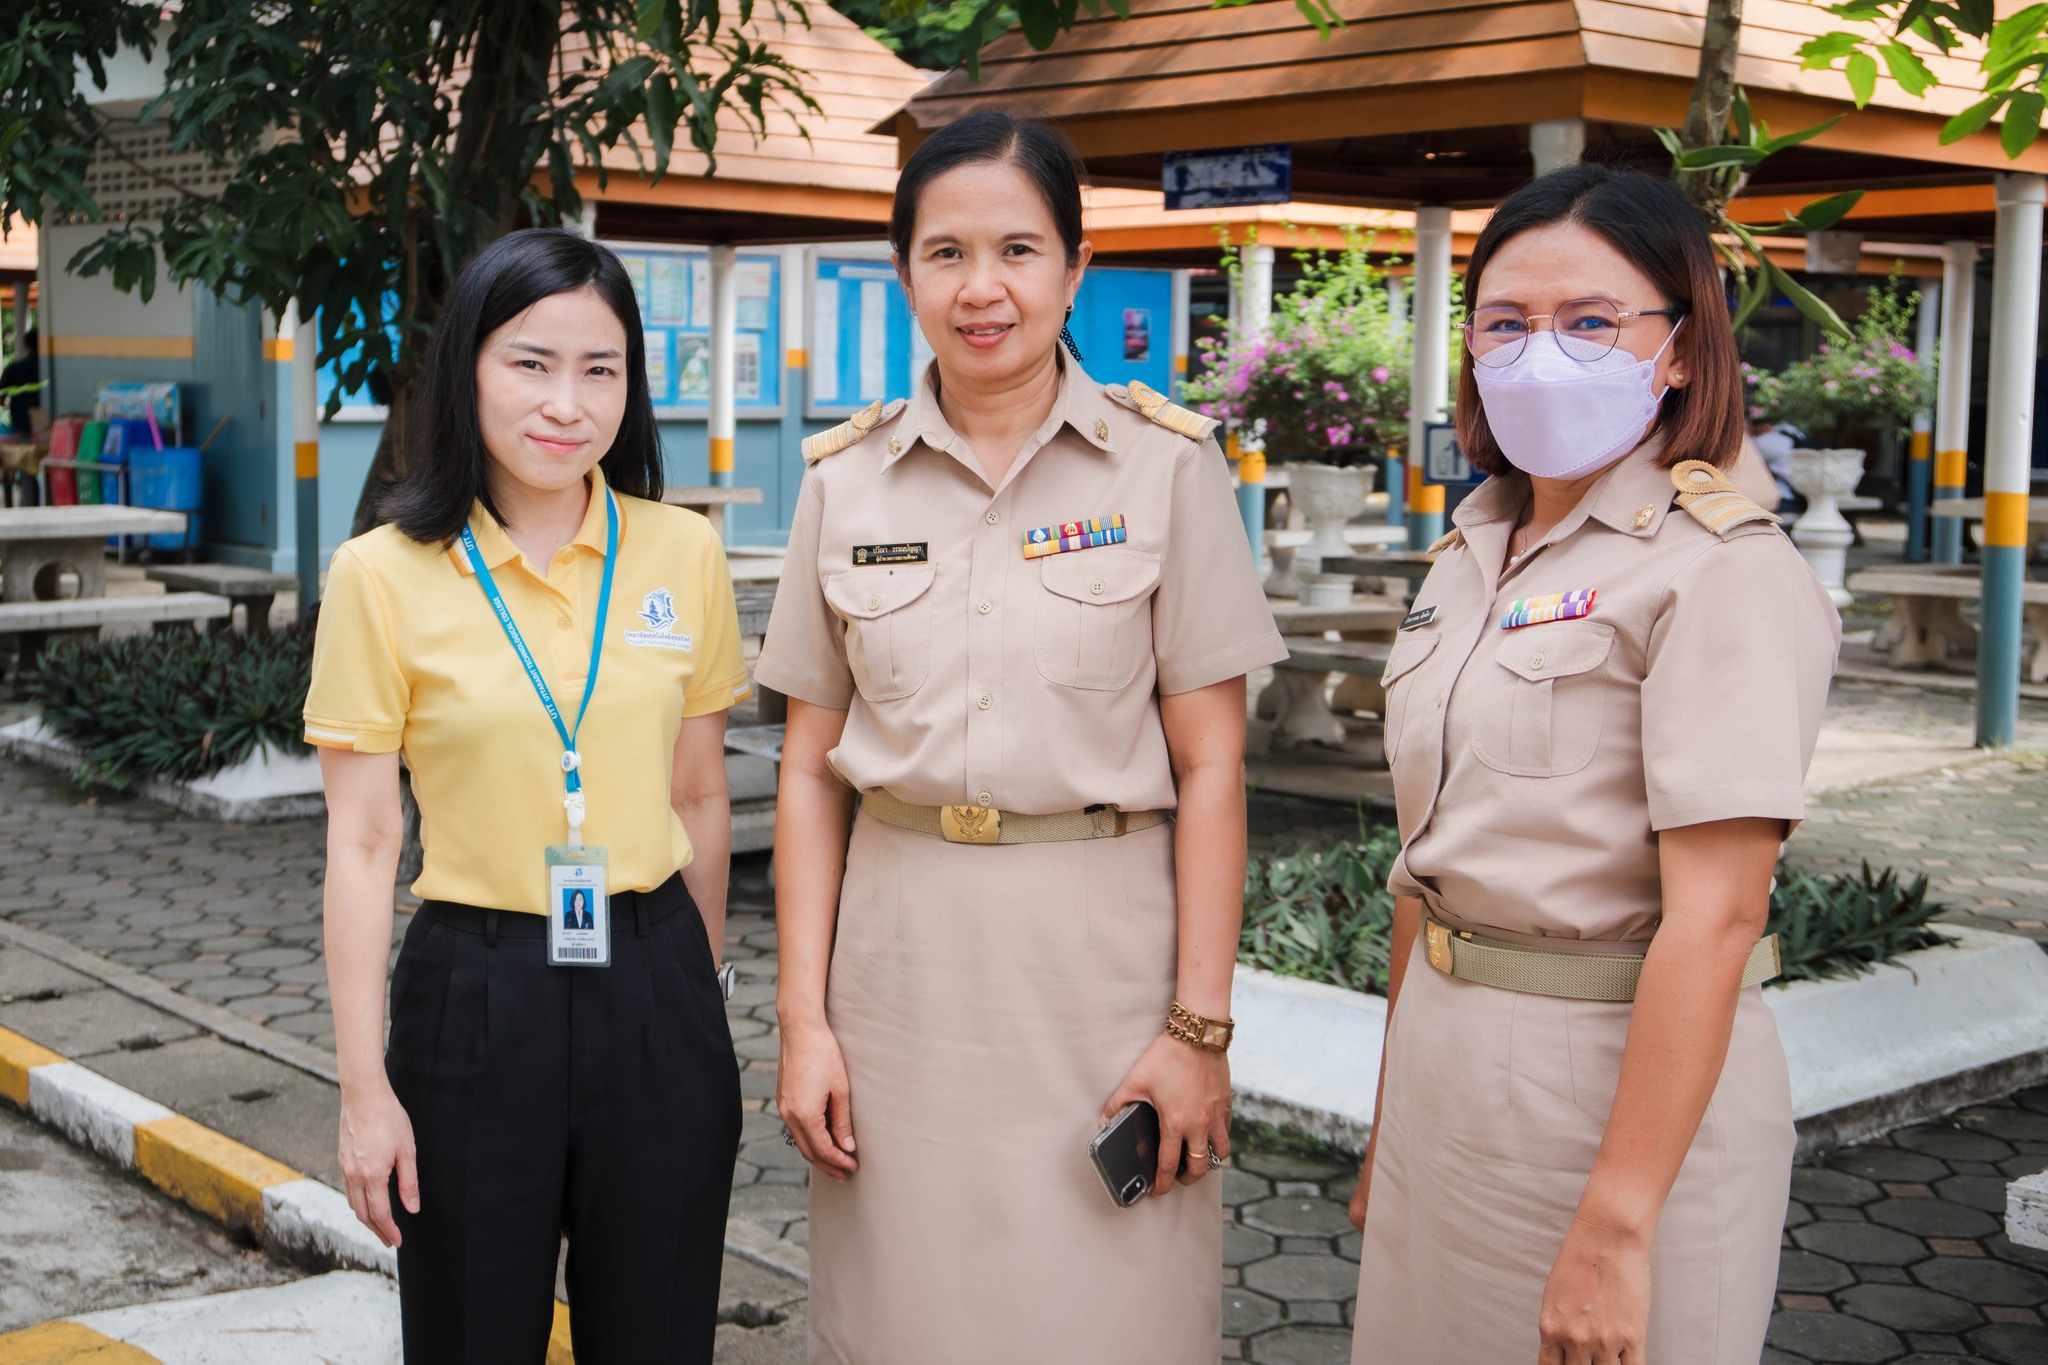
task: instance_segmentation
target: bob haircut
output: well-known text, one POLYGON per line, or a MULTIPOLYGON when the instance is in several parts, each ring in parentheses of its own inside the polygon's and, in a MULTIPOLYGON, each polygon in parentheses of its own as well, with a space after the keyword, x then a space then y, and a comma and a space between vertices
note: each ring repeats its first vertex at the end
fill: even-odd
POLYGON ((383 516, 416 542, 445 545, 459 535, 477 501, 502 525, 485 477, 491 457, 484 444, 477 414, 476 365, 486 337, 546 297, 592 287, 618 317, 626 336, 627 399, 617 436, 599 463, 608 484, 618 493, 659 501, 663 487, 663 453, 651 403, 645 364, 644 337, 636 298, 624 266, 612 251, 564 229, 526 229, 507 234, 480 252, 460 271, 426 352, 407 472, 379 506, 383 516))
MULTIPOLYGON (((1545 174, 1506 197, 1483 229, 1469 259, 1465 295, 1469 310, 1479 298, 1479 285, 1490 258, 1503 244, 1523 232, 1555 224, 1572 223, 1597 233, 1641 271, 1663 296, 1660 306, 1685 308, 1685 320, 1671 345, 1690 383, 1666 394, 1651 430, 1665 439, 1659 463, 1667 467, 1692 458, 1726 468, 1738 456, 1745 431, 1742 378, 1727 302, 1711 242, 1696 208, 1671 180, 1641 172, 1582 163, 1545 174)), ((1512 468, 1488 426, 1473 371, 1474 361, 1466 350, 1460 368, 1456 423, 1459 442, 1469 462, 1488 474, 1503 474, 1512 468)))
POLYGON ((923 191, 936 177, 964 165, 1005 163, 1017 166, 1038 190, 1054 220, 1070 268, 1078 262, 1083 236, 1082 186, 1086 178, 1083 163, 1067 136, 1044 124, 1015 118, 999 110, 979 111, 942 128, 918 146, 900 172, 892 206, 888 237, 900 267, 908 261, 915 234, 917 212, 923 191))

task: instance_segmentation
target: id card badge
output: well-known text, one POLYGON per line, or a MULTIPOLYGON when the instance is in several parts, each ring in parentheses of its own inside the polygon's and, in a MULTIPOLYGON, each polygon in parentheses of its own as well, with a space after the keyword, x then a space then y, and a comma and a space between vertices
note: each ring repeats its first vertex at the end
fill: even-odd
POLYGON ((545 856, 548 885, 548 960, 551 966, 607 967, 610 961, 609 905, 607 887, 608 855, 603 846, 573 847, 559 845, 546 847, 545 856))

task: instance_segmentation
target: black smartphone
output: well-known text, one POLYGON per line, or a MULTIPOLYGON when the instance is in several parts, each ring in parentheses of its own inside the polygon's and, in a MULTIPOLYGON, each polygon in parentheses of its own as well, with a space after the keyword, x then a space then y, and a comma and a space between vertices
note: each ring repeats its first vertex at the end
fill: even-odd
MULTIPOLYGON (((1090 1155, 1113 1202, 1120 1207, 1132 1207, 1151 1191, 1157 1170, 1161 1134, 1159 1118, 1153 1106, 1142 1100, 1127 1104, 1090 1143, 1090 1155)), ((1185 1150, 1179 1167, 1185 1170, 1185 1150)))

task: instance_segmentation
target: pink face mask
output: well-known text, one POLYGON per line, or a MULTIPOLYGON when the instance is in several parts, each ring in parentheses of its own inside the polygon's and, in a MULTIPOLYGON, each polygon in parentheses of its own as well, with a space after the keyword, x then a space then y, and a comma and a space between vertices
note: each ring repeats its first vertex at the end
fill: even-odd
POLYGON ((1521 354, 1508 364, 1497 368, 1474 366, 1474 375, 1491 433, 1508 460, 1525 473, 1542 478, 1565 478, 1599 467, 1639 441, 1651 423, 1667 389, 1652 391, 1657 362, 1678 332, 1677 325, 1655 357, 1643 361, 1618 346, 1596 362, 1584 363, 1567 356, 1550 330, 1529 334, 1521 354))

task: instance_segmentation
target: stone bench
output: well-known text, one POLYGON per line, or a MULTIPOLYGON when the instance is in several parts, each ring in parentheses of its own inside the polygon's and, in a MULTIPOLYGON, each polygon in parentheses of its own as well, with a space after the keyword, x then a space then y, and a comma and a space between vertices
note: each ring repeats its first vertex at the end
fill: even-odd
MULTIPOLYGON (((145 569, 145 576, 174 592, 192 591, 219 596, 245 608, 245 631, 251 635, 268 632, 271 607, 277 593, 297 587, 294 575, 228 564, 153 565, 145 569)), ((215 619, 210 628, 227 629, 230 618, 215 619)))
MULTIPOLYGON (((1979 569, 1961 566, 1930 565, 1861 570, 1846 582, 1850 592, 1891 597, 1894 611, 1873 642, 1896 668, 1942 663, 1952 651, 1973 657, 1977 648, 1977 629, 1962 618, 1961 604, 1981 599, 1979 569)), ((2022 674, 2032 684, 2048 681, 2048 582, 2026 581, 2022 586, 2023 617, 2031 642, 2022 653, 2022 674)))
POLYGON ((2008 1184, 2005 1226, 2008 1237, 2017 1245, 2048 1251, 2048 1170, 2012 1181, 2008 1184))
POLYGON ((38 600, 0 603, 0 637, 14 636, 20 639, 18 664, 25 670, 36 659, 47 635, 98 630, 101 626, 146 623, 159 630, 179 628, 189 622, 226 619, 233 608, 227 599, 203 593, 170 593, 155 595, 38 600))
POLYGON ((1392 645, 1379 641, 1329 640, 1318 636, 1288 635, 1282 638, 1289 651, 1288 658, 1274 665, 1274 675, 1281 692, 1277 714, 1273 716, 1272 744, 1277 750, 1312 743, 1341 748, 1347 736, 1343 721, 1332 711, 1323 693, 1332 674, 1377 680, 1385 668, 1392 645))

